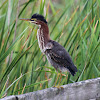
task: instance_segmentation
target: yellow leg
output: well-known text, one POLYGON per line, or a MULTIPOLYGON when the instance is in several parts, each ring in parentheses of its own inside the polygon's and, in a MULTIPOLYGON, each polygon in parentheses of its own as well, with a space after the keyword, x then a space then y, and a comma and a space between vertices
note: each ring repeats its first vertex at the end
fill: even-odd
POLYGON ((59 81, 58 86, 60 86, 61 80, 63 75, 62 74, 60 70, 60 77, 59 81))
POLYGON ((60 77, 59 82, 57 88, 64 88, 60 86, 61 80, 63 75, 61 71, 60 72, 60 77))
POLYGON ((57 70, 57 78, 54 86, 55 88, 59 77, 59 74, 57 70))
POLYGON ((60 84, 63 74, 62 75, 61 70, 59 74, 57 70, 57 77, 54 87, 59 88, 64 88, 60 86, 60 84), (59 76, 60 74, 60 77, 58 85, 56 86, 59 76))
POLYGON ((60 88, 64 88, 60 86, 61 80, 63 75, 64 76, 65 76, 67 79, 68 75, 67 78, 65 74, 62 74, 61 70, 59 74, 57 70, 57 80, 56 78, 55 86, 53 87, 60 88), (57 86, 56 86, 58 79, 59 78, 59 82, 57 86), (60 76, 60 78, 58 77, 60 76))

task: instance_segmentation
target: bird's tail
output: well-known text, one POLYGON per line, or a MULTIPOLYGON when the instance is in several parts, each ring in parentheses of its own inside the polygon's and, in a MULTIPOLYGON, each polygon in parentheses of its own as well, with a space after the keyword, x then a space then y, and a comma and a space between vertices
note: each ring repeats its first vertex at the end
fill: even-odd
POLYGON ((77 70, 76 66, 74 66, 73 69, 70 67, 68 67, 69 72, 74 76, 76 74, 77 70))

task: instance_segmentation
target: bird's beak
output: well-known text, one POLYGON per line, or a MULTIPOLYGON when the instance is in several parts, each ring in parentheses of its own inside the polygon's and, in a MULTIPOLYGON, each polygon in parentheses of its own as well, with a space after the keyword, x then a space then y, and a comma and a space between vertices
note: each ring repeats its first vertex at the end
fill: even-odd
POLYGON ((28 21, 32 21, 29 19, 19 19, 21 20, 28 21))
POLYGON ((34 20, 36 19, 21 19, 20 20, 26 21, 36 24, 38 23, 34 20))

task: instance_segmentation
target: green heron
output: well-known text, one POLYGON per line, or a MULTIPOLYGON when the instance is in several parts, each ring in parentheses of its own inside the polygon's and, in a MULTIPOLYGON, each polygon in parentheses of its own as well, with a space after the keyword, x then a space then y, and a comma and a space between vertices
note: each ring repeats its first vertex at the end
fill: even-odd
POLYGON ((73 62, 72 61, 71 57, 70 56, 63 46, 62 46, 58 43, 57 42, 50 39, 49 30, 47 22, 43 16, 38 14, 33 14, 35 15, 32 15, 31 19, 20 19, 23 20, 28 21, 35 24, 39 26, 39 28, 37 32, 38 43, 41 51, 44 55, 45 54, 48 60, 51 64, 51 65, 55 67, 56 71, 58 69, 61 71, 68 71, 74 76, 77 71, 77 69, 73 62))

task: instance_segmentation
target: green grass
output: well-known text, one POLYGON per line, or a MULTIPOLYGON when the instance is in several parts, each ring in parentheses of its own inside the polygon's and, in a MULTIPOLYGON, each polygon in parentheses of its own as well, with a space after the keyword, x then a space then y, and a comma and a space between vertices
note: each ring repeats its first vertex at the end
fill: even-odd
POLYGON ((23 18, 30 18, 34 13, 38 13, 44 15, 48 22, 49 29, 51 38, 52 39, 58 42, 63 46, 64 46, 71 56, 74 63, 77 67, 78 71, 74 77, 72 76, 68 73, 63 73, 64 75, 60 84, 61 85, 67 84, 79 81, 95 78, 100 77, 100 23, 99 25, 100 19, 100 1, 98 0, 85 0, 81 1, 79 0, 75 0, 78 2, 76 2, 72 0, 68 1, 68 0, 56 2, 48 1, 44 0, 30 0, 22 4, 18 2, 20 1, 14 0, 13 1, 7 0, 1 0, 0 3, 0 98, 3 98, 5 96, 20 94, 26 93, 43 89, 48 88, 53 86, 57 77, 57 73, 55 69, 48 62, 46 58, 41 52, 38 46, 37 40, 36 36, 38 27, 28 22, 25 22, 18 19, 23 18))

